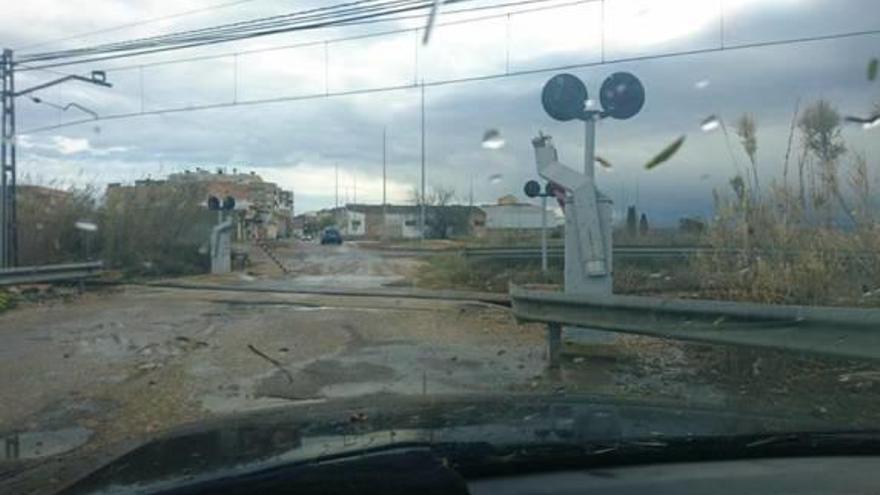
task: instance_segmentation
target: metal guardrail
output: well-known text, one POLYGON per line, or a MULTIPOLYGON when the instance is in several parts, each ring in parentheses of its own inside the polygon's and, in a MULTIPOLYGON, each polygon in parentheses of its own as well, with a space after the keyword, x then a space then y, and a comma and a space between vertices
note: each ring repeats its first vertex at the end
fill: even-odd
MULTIPOLYGON (((671 247, 629 246, 627 247, 614 247, 613 256, 620 258, 641 258, 645 259, 662 258, 686 258, 702 254, 710 254, 717 251, 711 247, 671 247)), ((529 247, 512 247, 508 248, 466 248, 460 251, 463 256, 470 259, 507 259, 511 260, 524 259, 539 259, 541 255, 541 248, 529 247)), ((560 246, 548 247, 548 258, 561 259, 564 255, 564 248, 560 246)))
POLYGON ((519 321, 548 323, 548 337, 551 350, 551 364, 558 363, 560 329, 562 325, 688 341, 781 349, 854 358, 880 359, 880 310, 866 309, 772 305, 704 300, 669 299, 654 297, 616 295, 593 297, 574 296, 551 292, 534 291, 513 287, 510 292, 513 313, 519 321))
POLYGON ((99 275, 103 269, 103 261, 61 264, 0 269, 0 286, 74 280, 81 280, 99 275))

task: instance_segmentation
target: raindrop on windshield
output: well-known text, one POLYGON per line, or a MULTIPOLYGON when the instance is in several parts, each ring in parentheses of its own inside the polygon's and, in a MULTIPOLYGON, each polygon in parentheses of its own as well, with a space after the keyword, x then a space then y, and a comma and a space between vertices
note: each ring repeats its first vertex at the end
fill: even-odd
POLYGON ((645 170, 650 170, 659 165, 665 162, 675 155, 682 146, 687 136, 682 135, 666 147, 648 162, 644 166, 645 170))
POLYGON ((695 89, 701 90, 705 89, 710 85, 710 81, 707 79, 703 79, 698 81, 694 84, 695 89))
POLYGON ((715 115, 711 115, 705 119, 701 122, 700 127, 703 132, 710 132, 715 130, 720 127, 720 121, 715 115))
POLYGON ((93 132, 96 134, 100 134, 102 130, 100 126, 97 125, 93 127, 93 132))
POLYGON ((483 148, 495 150, 504 147, 505 141, 497 129, 490 129, 485 132, 483 137, 482 144, 483 148))
POLYGON ((75 228, 82 231, 91 232, 97 231, 98 227, 95 223, 86 221, 76 221, 75 224, 75 228))
POLYGON ((503 178, 502 174, 491 174, 488 179, 491 184, 500 184, 503 178))

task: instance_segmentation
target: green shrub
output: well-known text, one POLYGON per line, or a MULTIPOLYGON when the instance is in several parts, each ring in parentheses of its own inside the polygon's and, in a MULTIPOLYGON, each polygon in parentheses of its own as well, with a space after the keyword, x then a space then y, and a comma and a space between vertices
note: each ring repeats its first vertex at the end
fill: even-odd
POLYGON ((12 294, 6 290, 0 289, 0 313, 1 313, 14 307, 15 302, 12 294))
POLYGON ((78 230, 75 225, 77 221, 94 221, 96 216, 96 204, 94 190, 90 188, 58 188, 58 184, 50 184, 46 187, 26 185, 19 186, 17 201, 19 264, 25 266, 80 261, 86 258, 86 235, 95 235, 78 230))
POLYGON ((178 185, 170 186, 165 182, 109 193, 100 214, 100 247, 103 258, 110 266, 122 269, 130 273, 149 275, 172 275, 204 272, 209 268, 208 246, 211 229, 216 223, 216 213, 207 210, 201 204, 205 198, 202 189, 195 185, 178 185))

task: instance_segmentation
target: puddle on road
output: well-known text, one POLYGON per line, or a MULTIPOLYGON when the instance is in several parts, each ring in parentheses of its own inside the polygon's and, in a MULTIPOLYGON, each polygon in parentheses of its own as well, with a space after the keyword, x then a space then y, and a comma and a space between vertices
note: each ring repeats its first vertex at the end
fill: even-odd
POLYGON ((348 355, 330 359, 317 360, 298 370, 292 370, 295 380, 291 384, 283 373, 277 372, 259 381, 253 394, 257 397, 284 398, 297 401, 321 397, 326 398, 349 397, 384 392, 412 395, 427 394, 482 392, 497 389, 523 382, 543 369, 543 360, 523 349, 500 352, 495 349, 490 350, 465 346, 447 346, 441 348, 431 345, 388 344, 361 348, 348 355))
POLYGON ((2 461, 29 460, 58 455, 72 450, 86 443, 92 435, 92 430, 80 427, 72 427, 51 431, 29 432, 16 433, 5 436, 1 442, 4 446, 2 461))

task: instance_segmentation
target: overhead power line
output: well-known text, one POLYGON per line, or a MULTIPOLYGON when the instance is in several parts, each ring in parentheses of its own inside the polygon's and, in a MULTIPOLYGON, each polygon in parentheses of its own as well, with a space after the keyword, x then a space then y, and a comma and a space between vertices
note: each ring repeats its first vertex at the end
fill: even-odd
POLYGON ((354 12, 361 11, 400 2, 413 2, 419 0, 395 0, 391 3, 378 4, 379 0, 357 0, 346 3, 316 8, 284 14, 242 21, 204 28, 121 41, 94 46, 46 53, 42 56, 55 56, 59 54, 94 53, 106 53, 123 49, 131 49, 160 46, 171 43, 200 41, 209 36, 217 36, 235 31, 240 33, 259 28, 287 25, 297 22, 325 19, 354 12))
MULTIPOLYGON (((41 66, 49 67, 147 54, 246 39, 282 33, 323 28, 358 21, 423 9, 431 5, 431 0, 395 0, 380 2, 373 0, 359 0, 361 1, 308 10, 290 14, 224 25, 205 29, 90 47, 27 55, 18 58, 22 62, 44 62, 58 60, 66 61, 41 66)), ((465 2, 474 0, 446 0, 447 4, 465 2)))
MULTIPOLYGON (((136 64, 107 67, 106 72, 114 72, 183 63, 250 55, 260 53, 328 44, 332 44, 417 31, 423 27, 405 27, 328 39, 287 44, 229 52, 217 53, 136 64)), ((504 3, 448 10, 444 10, 443 15, 447 18, 454 15, 519 7, 530 7, 511 11, 447 21, 438 23, 437 28, 471 23, 569 7, 597 2, 602 0, 577 0, 561 3, 557 0, 519 0, 504 3)), ((419 13, 353 22, 344 24, 346 26, 405 20, 421 19, 425 17, 419 13)), ((61 74, 65 74, 42 66, 33 66, 19 63, 19 72, 34 70, 42 70, 61 74)))
POLYGON ((77 48, 24 55, 21 60, 28 61, 70 57, 86 54, 104 53, 110 50, 123 46, 131 49, 139 45, 146 47, 156 46, 158 42, 179 38, 185 36, 215 32, 233 27, 242 28, 249 25, 257 25, 263 22, 285 19, 290 21, 317 13, 334 10, 338 11, 353 5, 376 0, 358 0, 358 1, 322 7, 273 16, 253 19, 193 30, 170 33, 149 37, 138 38, 77 48))
POLYGON ((322 92, 314 94, 234 101, 157 110, 106 115, 96 119, 85 119, 29 129, 21 133, 26 134, 41 132, 102 120, 113 120, 154 115, 227 108, 237 106, 247 106, 335 97, 381 93, 425 87, 437 87, 449 85, 532 75, 542 73, 589 68, 620 63, 627 63, 683 57, 715 53, 784 46, 834 40, 880 35, 880 28, 871 30, 853 31, 839 33, 733 45, 726 44, 716 47, 620 58, 589 62, 483 75, 426 82, 332 92, 322 92))
POLYGON ((18 52, 62 42, 89 37, 100 34, 104 34, 114 32, 164 21, 231 7, 256 1, 257 0, 237 0, 229 2, 180 12, 164 16, 151 18, 101 29, 53 39, 14 48, 15 51, 18 52))

